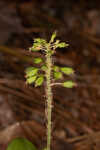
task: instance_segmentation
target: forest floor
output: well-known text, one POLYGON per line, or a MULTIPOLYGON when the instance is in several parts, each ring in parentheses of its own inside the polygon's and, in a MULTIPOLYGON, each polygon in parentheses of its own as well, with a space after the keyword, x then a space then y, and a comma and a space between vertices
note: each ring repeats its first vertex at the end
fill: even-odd
POLYGON ((52 138, 54 142, 53 146, 55 150, 65 150, 63 148, 77 150, 100 150, 100 77, 100 3, 98 0, 94 1, 83 1, 81 0, 76 2, 73 0, 69 1, 63 0, 47 1, 31 0, 27 1, 23 0, 21 2, 17 0, 1 0, 0 3, 0 149, 5 150, 6 147, 9 141, 15 137, 23 136, 31 140, 39 149, 43 148, 46 143, 46 139, 45 98, 44 88, 34 88, 34 86, 29 86, 25 84, 25 75, 24 70, 33 63, 32 57, 36 57, 38 54, 32 54, 28 52, 29 47, 32 47, 33 39, 37 37, 42 37, 48 40, 55 29, 58 33, 58 38, 69 43, 69 47, 64 49, 58 49, 56 54, 54 57, 55 64, 62 66, 69 66, 75 69, 75 74, 72 78, 77 83, 77 87, 70 89, 66 89, 59 87, 53 88, 54 98, 54 104, 52 120, 53 122, 53 131, 52 138))

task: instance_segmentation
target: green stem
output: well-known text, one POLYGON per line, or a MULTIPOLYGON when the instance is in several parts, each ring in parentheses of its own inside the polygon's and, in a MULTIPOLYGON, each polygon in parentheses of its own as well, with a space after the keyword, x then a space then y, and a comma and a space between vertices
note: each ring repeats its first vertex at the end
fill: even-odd
POLYGON ((47 68, 46 75, 46 87, 47 85, 46 90, 47 104, 47 150, 50 150, 51 142, 51 121, 52 107, 52 96, 51 81, 51 77, 52 63, 51 54, 49 52, 49 47, 47 50, 46 59, 46 63, 48 70, 47 68))

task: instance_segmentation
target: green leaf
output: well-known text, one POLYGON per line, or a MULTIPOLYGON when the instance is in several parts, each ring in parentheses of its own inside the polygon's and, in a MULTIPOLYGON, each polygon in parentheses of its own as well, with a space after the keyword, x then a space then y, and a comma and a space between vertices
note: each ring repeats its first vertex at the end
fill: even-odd
POLYGON ((31 142, 24 138, 16 138, 12 140, 8 145, 7 150, 38 150, 36 148, 31 142))
POLYGON ((56 46, 56 48, 63 48, 68 46, 69 45, 64 42, 60 42, 62 43, 58 43, 56 46))
POLYGON ((67 81, 63 83, 62 82, 62 86, 68 88, 73 88, 75 85, 76 84, 72 81, 67 81))
POLYGON ((54 40, 56 37, 56 32, 54 32, 51 37, 50 43, 54 42, 54 40))
POLYGON ((34 58, 34 63, 37 64, 41 63, 43 61, 42 58, 34 58))
POLYGON ((26 77, 30 77, 36 75, 39 69, 34 67, 30 67, 28 68, 27 68, 25 72, 26 72, 26 77))
POLYGON ((26 82, 29 84, 31 84, 36 80, 37 76, 35 76, 27 78, 26 82))
POLYGON ((74 70, 72 68, 68 67, 61 67, 61 71, 67 75, 73 74, 74 72, 74 70))
POLYGON ((57 79, 61 79, 62 77, 62 73, 60 72, 54 72, 54 78, 57 79))
POLYGON ((35 82, 35 87, 40 86, 41 86, 44 80, 44 78, 45 77, 41 76, 40 77, 39 76, 35 82))

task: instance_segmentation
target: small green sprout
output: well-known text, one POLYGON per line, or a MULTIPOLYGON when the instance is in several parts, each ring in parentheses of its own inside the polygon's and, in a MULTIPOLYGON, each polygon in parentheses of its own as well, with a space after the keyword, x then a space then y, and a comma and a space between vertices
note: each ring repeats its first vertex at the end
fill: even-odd
POLYGON ((53 59, 52 56, 53 55, 55 54, 55 50, 58 48, 63 48, 68 47, 68 44, 64 42, 60 42, 60 40, 56 40, 56 32, 54 32, 51 37, 50 41, 48 43, 46 40, 39 38, 34 39, 34 41, 33 46, 28 50, 35 52, 44 51, 45 55, 45 60, 39 57, 40 58, 35 58, 33 61, 35 65, 38 65, 39 63, 39 67, 30 67, 25 71, 26 73, 26 82, 29 84, 34 84, 35 88, 36 87, 43 85, 44 81, 46 84, 45 88, 46 94, 47 106, 46 110, 47 108, 47 146, 46 150, 50 150, 51 142, 51 124, 52 106, 53 95, 52 90, 52 86, 56 85, 60 85, 66 88, 71 88, 75 87, 76 84, 73 81, 69 80, 64 82, 62 81, 64 77, 62 76, 65 75, 70 75, 74 73, 74 71, 72 68, 68 67, 61 67, 54 65, 53 66, 52 59, 53 59), (63 82, 60 83, 55 81, 59 80, 63 82))

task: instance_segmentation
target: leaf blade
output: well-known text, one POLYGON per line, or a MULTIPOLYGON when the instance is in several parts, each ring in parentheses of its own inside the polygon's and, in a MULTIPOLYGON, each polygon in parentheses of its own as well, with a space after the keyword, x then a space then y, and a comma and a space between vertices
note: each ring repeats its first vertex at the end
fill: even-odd
POLYGON ((8 145, 7 150, 30 150, 28 149, 33 150, 38 150, 36 148, 31 142, 24 138, 16 138, 12 140, 8 145))

